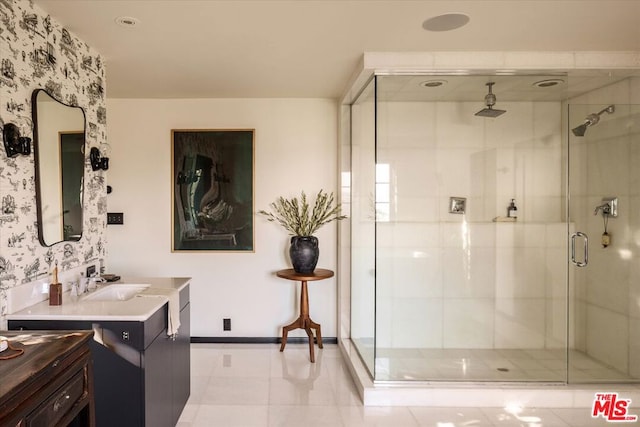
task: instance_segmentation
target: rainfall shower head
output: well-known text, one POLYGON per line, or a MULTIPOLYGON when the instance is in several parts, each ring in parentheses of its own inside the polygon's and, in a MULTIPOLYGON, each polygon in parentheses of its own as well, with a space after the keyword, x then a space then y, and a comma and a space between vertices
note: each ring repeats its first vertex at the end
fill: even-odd
POLYGON ((584 123, 571 130, 575 136, 581 137, 585 134, 588 127, 595 125, 599 122, 601 115, 606 112, 609 114, 615 113, 615 105, 610 105, 597 113, 593 113, 588 115, 585 119, 584 123))
POLYGON ((493 109, 493 105, 495 105, 496 101, 496 96, 492 92, 492 87, 496 82, 489 82, 485 84, 488 86, 488 93, 484 99, 486 106, 487 107, 475 113, 476 116, 485 117, 489 117, 494 118, 499 116, 506 112, 506 110, 493 109))

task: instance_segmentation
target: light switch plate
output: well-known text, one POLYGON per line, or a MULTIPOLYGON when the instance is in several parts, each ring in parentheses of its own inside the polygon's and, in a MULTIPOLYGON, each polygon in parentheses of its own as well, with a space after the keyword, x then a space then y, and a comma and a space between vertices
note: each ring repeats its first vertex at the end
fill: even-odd
POLYGON ((96 270, 96 266, 94 265, 89 265, 86 269, 86 275, 85 277, 89 278, 93 276, 95 274, 96 270))
POLYGON ((111 213, 107 213, 107 225, 111 224, 122 225, 124 222, 124 214, 122 213, 115 213, 109 212, 111 213))

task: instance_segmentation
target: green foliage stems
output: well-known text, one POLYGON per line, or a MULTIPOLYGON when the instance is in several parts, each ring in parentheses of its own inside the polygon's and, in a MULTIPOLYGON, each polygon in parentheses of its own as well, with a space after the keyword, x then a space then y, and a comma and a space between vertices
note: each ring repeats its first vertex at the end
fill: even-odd
POLYGON ((274 202, 269 205, 273 212, 268 212, 262 209, 258 213, 266 216, 268 221, 272 222, 276 222, 286 229, 291 235, 298 236, 311 236, 322 226, 332 221, 345 219, 347 215, 340 215, 340 203, 333 207, 334 201, 334 197, 333 193, 325 193, 322 189, 317 194, 313 208, 309 217, 310 206, 304 191, 301 192, 300 198, 296 197, 289 199, 280 197, 274 202))

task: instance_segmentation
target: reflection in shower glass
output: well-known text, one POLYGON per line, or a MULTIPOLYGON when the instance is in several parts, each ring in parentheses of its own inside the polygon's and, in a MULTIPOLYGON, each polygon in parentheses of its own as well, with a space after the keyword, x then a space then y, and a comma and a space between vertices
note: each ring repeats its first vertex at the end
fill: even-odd
POLYGON ((388 222, 390 215, 390 193, 391 189, 389 164, 376 164, 376 183, 375 204, 376 220, 379 222, 388 222))

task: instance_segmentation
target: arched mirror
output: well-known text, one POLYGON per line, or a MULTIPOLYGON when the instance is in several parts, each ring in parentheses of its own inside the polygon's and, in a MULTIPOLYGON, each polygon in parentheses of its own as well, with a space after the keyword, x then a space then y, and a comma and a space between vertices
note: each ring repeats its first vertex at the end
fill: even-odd
POLYGON ((35 175, 36 181, 39 240, 46 247, 62 241, 79 241, 83 231, 83 201, 85 150, 85 116, 82 108, 66 105, 56 100, 43 89, 34 90, 32 98, 34 131, 35 175))

